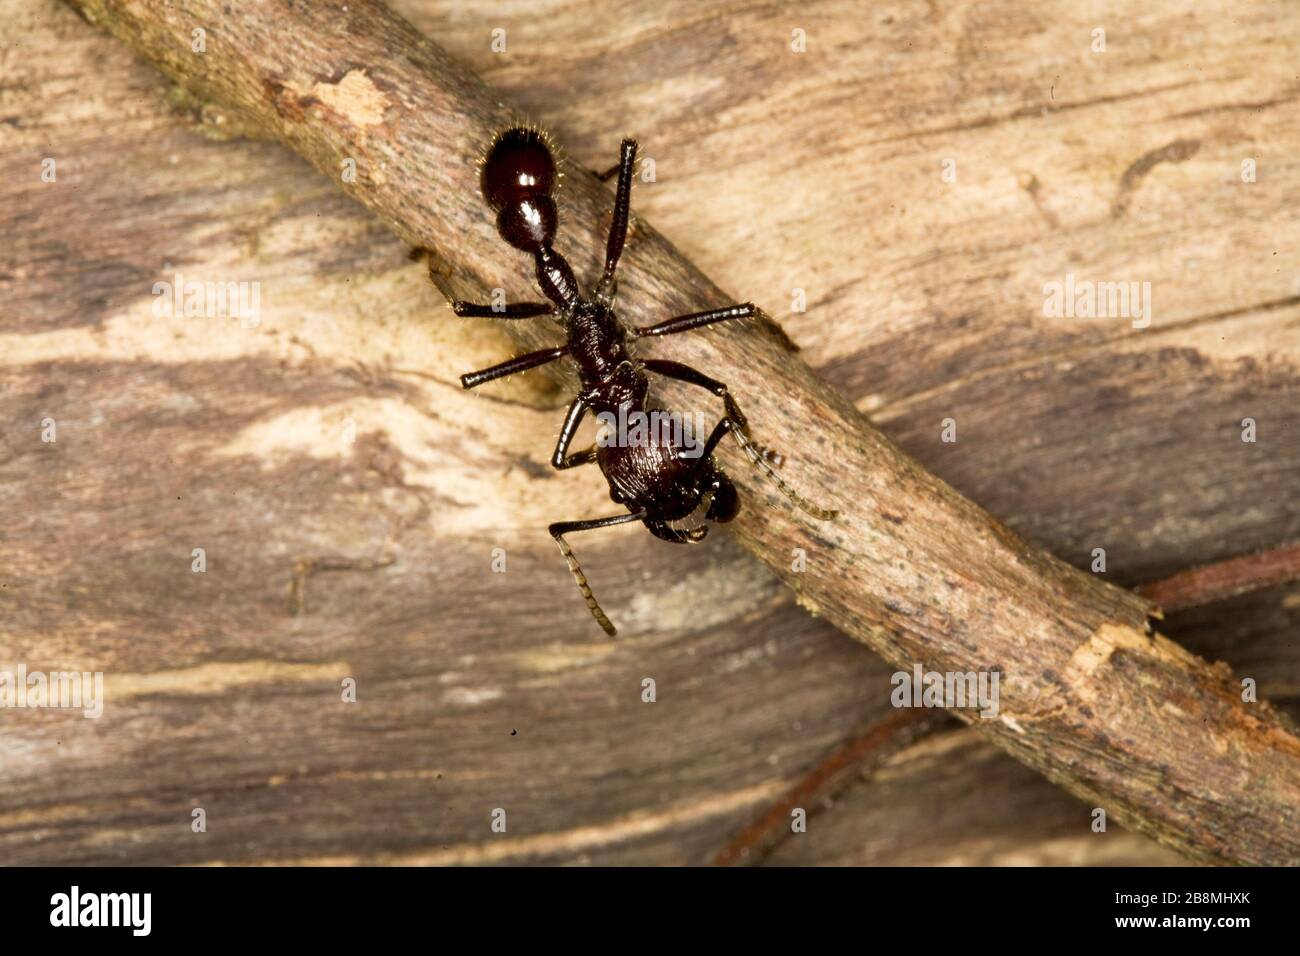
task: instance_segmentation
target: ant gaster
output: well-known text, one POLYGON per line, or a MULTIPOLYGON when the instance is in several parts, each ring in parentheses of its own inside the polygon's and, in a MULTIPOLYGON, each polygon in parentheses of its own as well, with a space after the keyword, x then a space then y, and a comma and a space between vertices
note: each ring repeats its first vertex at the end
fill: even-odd
POLYGON ((535 351, 460 378, 466 389, 566 357, 575 360, 582 387, 566 413, 551 463, 557 470, 597 463, 610 486, 610 497, 628 512, 608 517, 555 523, 549 527, 594 618, 611 637, 617 631, 597 603, 565 534, 640 521, 656 536, 672 543, 693 543, 705 538, 707 523, 688 531, 672 526, 705 506, 705 518, 719 523, 734 520, 741 506, 735 486, 713 459, 713 450, 725 435, 731 433, 751 459, 794 504, 823 521, 836 515, 808 503, 786 485, 747 435, 747 420, 724 384, 676 361, 634 358, 628 339, 670 335, 725 321, 759 315, 759 309, 748 303, 679 316, 647 327, 626 330, 611 308, 616 290, 615 274, 626 238, 637 145, 631 138, 622 141, 619 164, 600 179, 618 173, 617 192, 603 272, 592 298, 582 296, 570 265, 552 245, 558 224, 558 210, 552 194, 557 186, 557 168, 545 136, 534 128, 514 127, 496 136, 481 166, 481 187, 484 198, 497 215, 497 231, 508 244, 533 256, 539 288, 550 302, 508 304, 503 307, 457 301, 452 304, 457 316, 523 319, 552 314, 560 320, 568 337, 563 346, 535 351), (658 411, 647 407, 648 371, 704 388, 722 400, 726 413, 700 451, 681 446, 675 436, 653 435, 644 441, 603 444, 572 453, 568 449, 588 410, 602 418, 658 411))

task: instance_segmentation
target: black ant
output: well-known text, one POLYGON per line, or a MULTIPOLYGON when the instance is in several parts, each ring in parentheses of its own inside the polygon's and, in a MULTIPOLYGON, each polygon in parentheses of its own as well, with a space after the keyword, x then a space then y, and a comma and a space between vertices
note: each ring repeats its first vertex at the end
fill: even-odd
POLYGON ((591 613, 609 636, 617 632, 597 602, 564 534, 641 521, 655 536, 673 543, 695 543, 706 537, 708 525, 684 531, 672 525, 695 514, 707 496, 706 519, 720 523, 734 520, 741 506, 735 486, 713 459, 713 450, 726 434, 731 434, 752 460, 794 504, 818 519, 829 520, 837 514, 811 505, 788 487, 767 461, 767 455, 747 437, 747 420, 724 384, 679 362, 653 359, 637 360, 629 349, 629 337, 646 338, 679 333, 730 320, 756 316, 760 312, 751 302, 681 316, 647 327, 625 330, 611 308, 616 291, 615 272, 625 244, 637 144, 632 138, 622 141, 612 226, 608 236, 604 270, 593 297, 582 297, 570 265, 552 245, 558 223, 558 210, 552 194, 557 185, 557 168, 545 136, 535 128, 513 127, 496 136, 481 166, 481 189, 486 202, 497 214, 497 232, 511 245, 534 256, 538 284, 549 303, 520 303, 494 307, 456 300, 452 305, 457 316, 520 319, 556 315, 568 334, 566 345, 535 351, 460 378, 467 389, 568 356, 576 361, 582 389, 569 407, 552 459, 553 468, 564 469, 597 462, 609 485, 611 498, 629 510, 625 515, 550 524, 549 532, 557 542, 591 613), (588 409, 605 419, 659 410, 647 408, 647 371, 705 388, 723 401, 727 415, 716 426, 701 451, 685 447, 675 437, 653 434, 645 441, 604 443, 570 454, 568 449, 588 409))

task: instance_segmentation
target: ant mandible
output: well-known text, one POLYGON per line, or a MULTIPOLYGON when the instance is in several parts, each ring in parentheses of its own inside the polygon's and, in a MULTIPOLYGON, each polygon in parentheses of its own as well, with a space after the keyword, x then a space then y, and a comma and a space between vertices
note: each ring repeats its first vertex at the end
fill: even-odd
MULTIPOLYGON (((629 334, 611 308, 616 292, 615 274, 626 239, 637 142, 626 138, 621 145, 616 198, 603 272, 592 298, 582 297, 570 265, 552 246, 558 223, 558 210, 552 194, 557 184, 557 168, 545 135, 535 128, 513 127, 496 136, 481 167, 481 190, 488 205, 497 213, 497 231, 508 244, 534 256, 538 285, 549 302, 507 304, 503 307, 457 301, 452 304, 457 316, 520 319, 556 315, 567 333, 566 345, 532 352, 460 378, 466 390, 568 356, 576 362, 582 388, 568 409, 551 462, 559 470, 597 462, 610 487, 610 498, 628 509, 623 515, 550 524, 548 531, 557 542, 589 610, 606 633, 613 637, 617 631, 598 604, 565 534, 642 521, 652 534, 671 543, 695 543, 706 537, 708 524, 686 531, 672 525, 696 514, 707 498, 704 518, 718 523, 733 521, 741 507, 735 486, 713 459, 713 451, 724 436, 731 433, 752 461, 798 507, 820 520, 830 520, 837 513, 813 506, 788 487, 747 435, 747 421, 725 384, 679 362, 654 359, 637 360, 629 349, 629 334), (589 409, 603 419, 659 410, 647 408, 648 372, 705 388, 723 401, 726 414, 711 433, 702 450, 685 448, 674 435, 652 434, 645 440, 596 445, 571 454, 568 448, 589 409)), ((629 332, 638 339, 669 335, 760 314, 752 303, 745 303, 677 317, 629 332)))

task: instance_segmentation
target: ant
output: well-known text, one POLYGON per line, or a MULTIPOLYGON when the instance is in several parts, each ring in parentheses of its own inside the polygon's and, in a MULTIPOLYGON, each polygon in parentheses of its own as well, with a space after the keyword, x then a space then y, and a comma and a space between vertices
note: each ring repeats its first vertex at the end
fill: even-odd
POLYGON ((707 523, 686 531, 672 525, 693 516, 704 505, 706 520, 722 523, 735 519, 741 506, 735 485, 713 460, 714 448, 730 433, 754 463, 796 506, 822 521, 837 514, 812 505, 787 486, 768 462, 769 455, 747 436, 747 421, 725 384, 676 361, 634 358, 628 339, 664 336, 761 314, 751 302, 679 316, 647 327, 625 329, 611 308, 616 292, 616 271, 625 243, 637 144, 632 138, 622 140, 619 165, 599 177, 603 180, 618 172, 616 196, 603 273, 592 298, 582 296, 570 265, 552 245, 558 224, 558 208, 552 195, 559 181, 556 166, 546 135, 531 127, 513 127, 496 135, 482 163, 480 185, 485 202, 497 213, 497 231, 508 244, 534 257, 537 281, 547 301, 490 306, 456 300, 451 306, 457 316, 520 319, 554 315, 567 331, 566 345, 535 351, 460 378, 465 390, 566 357, 576 361, 582 388, 568 408, 550 464, 559 470, 597 463, 609 485, 611 499, 627 508, 627 513, 601 518, 553 523, 549 526, 591 614, 610 637, 617 631, 599 605, 564 535, 640 521, 657 537, 673 543, 695 543, 706 537, 707 523), (672 435, 653 434, 646 440, 596 444, 570 455, 569 446, 589 409, 605 422, 611 417, 658 411, 647 407, 648 372, 702 387, 723 401, 726 412, 702 448, 687 448, 672 435))

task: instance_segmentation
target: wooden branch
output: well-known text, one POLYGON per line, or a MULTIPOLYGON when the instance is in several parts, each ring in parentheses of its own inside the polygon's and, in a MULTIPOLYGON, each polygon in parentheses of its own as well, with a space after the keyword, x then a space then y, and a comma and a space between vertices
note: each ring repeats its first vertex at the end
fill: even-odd
MULTIPOLYGON (((790 813, 796 807, 805 807, 810 817, 818 804, 827 803, 854 780, 866 776, 894 754, 949 724, 945 714, 940 720, 932 710, 900 710, 889 718, 873 721, 848 741, 839 745, 736 836, 712 858, 715 865, 756 865, 763 862, 789 833, 790 813)), ((1300 578, 1300 547, 1284 547, 1181 571, 1171 576, 1136 588, 1136 592, 1159 604, 1163 611, 1172 612, 1192 608, 1300 578)))
MULTIPOLYGON (((757 439, 784 454, 786 478, 810 497, 842 509, 835 523, 815 522, 791 508, 730 449, 723 458, 742 490, 747 507, 733 527, 739 540, 795 589, 801 603, 906 670, 916 661, 936 672, 999 671, 1002 695, 996 720, 959 712, 1012 754, 1118 820, 1202 860, 1261 864, 1300 863, 1300 740, 1282 718, 1263 702, 1246 704, 1230 675, 1149 630, 1150 604, 1036 550, 903 454, 798 359, 778 334, 752 327, 719 329, 656 343, 655 352, 693 365, 729 383, 749 417, 757 439)), ((478 192, 476 161, 494 131, 517 119, 491 90, 380 3, 192 0, 167 5, 71 0, 72 5, 134 47, 198 97, 293 147, 410 243, 434 250, 435 274, 444 293, 474 298, 501 287, 511 301, 537 298, 527 261, 500 241, 478 192), (196 30, 204 30, 204 52, 194 51, 196 30)), ((733 301, 641 221, 622 260, 619 310, 626 322, 638 324, 733 301)), ((559 246, 586 280, 597 274, 611 194, 583 169, 566 168, 559 246)), ((662 390, 670 408, 720 412, 686 387, 673 385, 662 390)), ((513 322, 509 329, 526 348, 555 341, 545 322, 513 322)))

